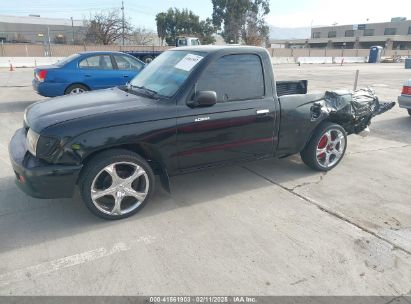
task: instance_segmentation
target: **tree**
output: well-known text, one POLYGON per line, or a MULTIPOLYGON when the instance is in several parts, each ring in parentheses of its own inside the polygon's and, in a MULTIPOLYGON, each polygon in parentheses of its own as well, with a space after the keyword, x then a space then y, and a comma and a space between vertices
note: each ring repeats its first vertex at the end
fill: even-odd
POLYGON ((200 18, 191 11, 186 9, 180 10, 176 8, 169 8, 166 12, 162 12, 156 15, 157 32, 159 37, 162 41, 166 41, 168 45, 174 45, 176 38, 183 35, 198 36, 203 44, 209 44, 215 42, 213 35, 215 32, 215 28, 209 18, 204 21, 200 21, 200 18))
MULTIPOLYGON (((97 44, 102 44, 106 45, 116 43, 122 37, 123 31, 123 23, 121 15, 119 9, 115 9, 107 12, 103 12, 95 13, 90 19, 85 21, 87 29, 84 41, 97 44)), ((126 37, 128 37, 131 30, 131 26, 129 21, 125 19, 124 24, 124 32, 126 37)))
POLYGON ((200 21, 199 27, 200 25, 200 30, 199 35, 202 42, 202 44, 212 44, 216 41, 213 35, 216 31, 216 29, 212 22, 213 21, 209 18, 205 19, 207 20, 200 21))
POLYGON ((227 43, 239 43, 241 38, 247 44, 261 45, 260 41, 266 41, 268 34, 268 28, 264 19, 269 12, 269 0, 212 0, 213 8, 213 24, 219 29, 223 29, 222 35, 227 43))
POLYGON ((137 45, 148 45, 153 44, 153 41, 154 35, 153 31, 145 29, 146 28, 135 28, 131 34, 130 36, 130 40, 132 44, 137 45))
POLYGON ((167 36, 167 14, 163 12, 156 15, 157 33, 161 41, 161 45, 163 45, 165 40, 167 36))
POLYGON ((254 0, 251 4, 249 9, 246 15, 246 22, 241 31, 241 36, 244 42, 248 45, 262 46, 267 44, 269 39, 268 40, 269 32, 269 28, 266 23, 264 17, 270 12, 268 0, 254 0))

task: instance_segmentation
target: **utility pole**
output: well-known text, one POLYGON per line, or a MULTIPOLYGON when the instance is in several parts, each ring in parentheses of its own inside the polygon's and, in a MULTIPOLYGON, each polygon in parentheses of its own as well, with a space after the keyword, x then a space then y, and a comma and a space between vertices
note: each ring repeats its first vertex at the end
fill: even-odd
POLYGON ((73 17, 71 17, 71 21, 72 31, 72 40, 73 46, 75 44, 74 31, 73 17))
POLYGON ((50 30, 49 26, 47 26, 47 30, 48 42, 48 56, 51 57, 51 43, 50 34, 50 30))
POLYGON ((124 9, 124 3, 122 0, 122 8, 121 6, 122 14, 122 44, 124 47, 125 43, 125 24, 124 9))

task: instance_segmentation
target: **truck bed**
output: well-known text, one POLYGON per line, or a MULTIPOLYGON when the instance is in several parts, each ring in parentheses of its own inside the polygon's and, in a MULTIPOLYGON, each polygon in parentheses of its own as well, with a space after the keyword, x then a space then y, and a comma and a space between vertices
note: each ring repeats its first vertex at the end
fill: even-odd
POLYGON ((297 81, 278 81, 276 82, 277 94, 278 97, 286 95, 306 94, 308 90, 308 81, 306 80, 301 80, 297 81))

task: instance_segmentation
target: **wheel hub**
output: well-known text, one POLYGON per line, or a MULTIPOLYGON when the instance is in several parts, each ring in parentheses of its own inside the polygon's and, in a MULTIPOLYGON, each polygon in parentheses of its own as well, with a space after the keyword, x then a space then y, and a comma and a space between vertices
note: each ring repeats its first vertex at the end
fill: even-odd
POLYGON ((328 168, 333 166, 342 158, 346 143, 345 138, 343 134, 340 130, 336 129, 331 129, 323 134, 319 141, 317 145, 317 149, 316 153, 317 159, 318 164, 323 167, 328 168))
POLYGON ((149 180, 146 171, 141 167, 133 163, 123 162, 118 162, 110 165, 101 170, 96 176, 92 184, 91 191, 91 195, 93 203, 98 209, 104 213, 111 215, 123 215, 131 212, 140 206, 144 201, 148 193, 149 187, 149 180))

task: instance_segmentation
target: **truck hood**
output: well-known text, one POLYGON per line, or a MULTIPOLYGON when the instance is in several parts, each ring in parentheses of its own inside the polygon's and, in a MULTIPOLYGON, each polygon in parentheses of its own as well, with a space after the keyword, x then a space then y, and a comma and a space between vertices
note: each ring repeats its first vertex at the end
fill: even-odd
POLYGON ((41 101, 33 104, 26 109, 25 118, 25 124, 36 132, 40 132, 47 127, 69 121, 113 112, 134 110, 152 105, 154 101, 144 97, 131 94, 117 88, 89 92, 81 94, 64 96, 41 101))

